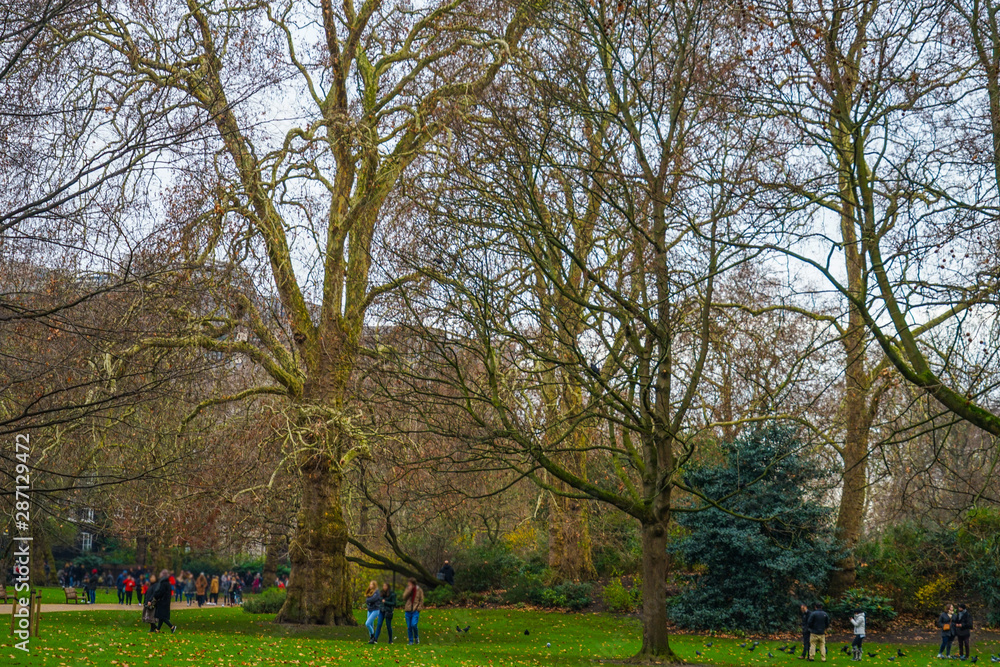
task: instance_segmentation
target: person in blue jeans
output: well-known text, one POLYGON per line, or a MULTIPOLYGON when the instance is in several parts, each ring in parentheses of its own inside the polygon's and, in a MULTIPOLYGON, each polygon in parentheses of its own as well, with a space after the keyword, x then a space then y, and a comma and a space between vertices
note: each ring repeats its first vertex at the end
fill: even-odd
POLYGON ((935 624, 941 629, 941 642, 937 659, 950 657, 950 651, 955 635, 955 630, 953 622, 954 606, 948 603, 935 624))
POLYGON ((381 595, 381 603, 378 616, 378 622, 372 643, 376 644, 384 623, 387 630, 389 645, 393 642, 392 618, 397 602, 397 597, 395 591, 391 588, 389 583, 385 582, 382 586, 381 595))
POLYGON ((369 644, 375 644, 375 621, 379 615, 379 611, 381 600, 381 595, 378 589, 377 582, 373 580, 370 582, 365 594, 366 607, 368 615, 365 625, 369 632, 369 644))
POLYGON ((410 578, 405 589, 403 594, 404 604, 404 616, 407 630, 408 642, 410 645, 419 643, 418 627, 419 616, 424 604, 424 594, 414 578, 410 578))

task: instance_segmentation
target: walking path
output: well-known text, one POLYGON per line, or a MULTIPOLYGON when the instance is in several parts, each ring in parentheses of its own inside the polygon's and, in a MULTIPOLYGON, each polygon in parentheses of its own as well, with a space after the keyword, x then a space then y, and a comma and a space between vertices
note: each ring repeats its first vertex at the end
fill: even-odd
MULTIPOLYGON (((42 613, 77 611, 100 610, 134 610, 137 614, 141 614, 141 605, 135 604, 130 606, 120 605, 116 603, 80 604, 71 604, 59 603, 47 604, 43 602, 41 606, 42 613)), ((171 611, 176 611, 184 609, 198 609, 197 605, 193 605, 189 607, 184 603, 171 603, 171 611)), ((12 613, 13 605, 0 605, 0 615, 7 615, 12 613)), ((201 608, 217 608, 222 607, 222 605, 206 605, 201 608)))

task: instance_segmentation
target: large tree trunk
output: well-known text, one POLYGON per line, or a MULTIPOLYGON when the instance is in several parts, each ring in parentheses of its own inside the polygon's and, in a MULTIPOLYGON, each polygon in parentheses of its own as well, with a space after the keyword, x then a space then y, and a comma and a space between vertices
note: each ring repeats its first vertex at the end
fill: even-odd
POLYGON ((666 581, 669 570, 669 560, 666 551, 666 540, 667 532, 663 523, 642 524, 642 569, 643 573, 642 600, 643 640, 642 647, 636 659, 643 662, 679 663, 683 661, 670 649, 667 625, 666 598, 666 581))
POLYGON ((291 572, 286 600, 277 617, 277 622, 332 625, 357 625, 352 612, 347 562, 345 552, 348 536, 341 505, 342 475, 326 453, 315 453, 301 466, 302 494, 295 535, 290 545, 291 572))

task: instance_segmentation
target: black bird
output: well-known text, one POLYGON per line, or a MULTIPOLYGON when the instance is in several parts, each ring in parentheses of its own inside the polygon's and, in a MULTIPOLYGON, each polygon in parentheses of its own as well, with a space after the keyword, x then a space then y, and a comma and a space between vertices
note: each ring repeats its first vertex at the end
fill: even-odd
POLYGON ((528 635, 530 634, 528 629, 527 628, 524 632, 524 635, 528 635))
POLYGON ((772 658, 774 657, 772 653, 770 652, 768 652, 768 657, 772 658))
POLYGON ((456 626, 456 632, 461 632, 461 630, 460 626, 456 626))
POLYGON ((696 655, 699 656, 703 655, 702 654, 700 651, 696 651, 696 655))
POLYGON ((896 658, 895 656, 891 656, 887 659, 890 661, 894 661, 896 658))
POLYGON ((969 662, 976 663, 978 659, 978 654, 977 656, 973 656, 969 662))
POLYGON ((600 376, 601 372, 597 365, 591 361, 590 365, 590 369, 593 373, 595 375, 600 376))
POLYGON ((744 642, 740 644, 741 649, 742 648, 746 648, 746 642, 744 642))
POLYGON ((787 645, 783 645, 777 649, 780 651, 785 651, 785 650, 787 647, 787 645))
POLYGON ((897 656, 900 657, 906 657, 906 655, 901 649, 897 649, 897 656))
POLYGON ((462 631, 466 633, 468 632, 471 626, 466 626, 462 631))
POLYGON ((850 645, 844 645, 841 650, 842 653, 848 653, 850 649, 850 645))
POLYGON ((751 652, 755 650, 756 646, 752 646, 748 648, 748 651, 752 651, 751 652))
POLYGON ((873 658, 877 657, 877 653, 874 653, 868 652, 868 656, 873 658))
POLYGON ((707 647, 712 647, 714 642, 709 642, 704 645, 707 647))

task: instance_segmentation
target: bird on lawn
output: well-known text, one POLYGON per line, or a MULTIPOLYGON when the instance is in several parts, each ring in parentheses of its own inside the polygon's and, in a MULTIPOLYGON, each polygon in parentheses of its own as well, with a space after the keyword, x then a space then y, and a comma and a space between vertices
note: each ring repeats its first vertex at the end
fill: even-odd
POLYGON ((778 647, 778 650, 781 651, 785 651, 787 647, 787 645, 783 645, 780 647, 778 647))
POLYGON ((891 656, 887 659, 890 661, 894 661, 896 658, 895 656, 891 656))
POLYGON ((758 646, 760 642, 758 641, 754 641, 753 644, 754 647, 758 646))
POLYGON ((528 629, 527 628, 524 632, 524 635, 528 635, 530 634, 528 629))
POLYGON ((849 653, 850 651, 850 645, 844 645, 841 650, 842 653, 849 653))
POLYGON ((900 657, 906 657, 906 655, 901 649, 897 649, 897 656, 900 657))
POLYGON ((770 652, 768 652, 768 657, 772 658, 774 657, 772 653, 770 652))
POLYGON ((868 652, 868 656, 873 658, 877 657, 877 653, 868 652))
POLYGON ((714 642, 709 642, 704 645, 707 647, 712 647, 714 642))
POLYGON ((456 626, 456 632, 461 632, 461 630, 460 626, 456 626))
POLYGON ((742 648, 746 648, 746 642, 744 642, 740 644, 741 649, 742 648))
POLYGON ((696 655, 699 656, 703 655, 702 654, 700 651, 696 651, 696 655))
POLYGON ((977 656, 973 656, 970 661, 970 662, 975 663, 978 661, 978 654, 977 656))
POLYGON ((1000 663, 1000 657, 999 657, 995 655, 991 655, 991 662, 994 663, 1000 663))
POLYGON ((466 626, 462 631, 466 633, 469 631, 471 626, 466 626))

